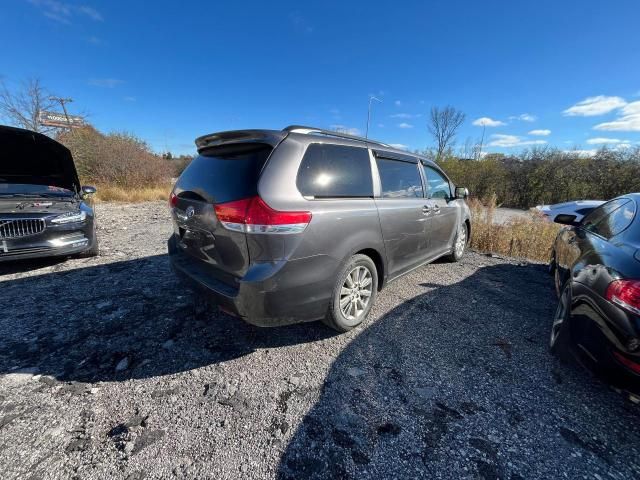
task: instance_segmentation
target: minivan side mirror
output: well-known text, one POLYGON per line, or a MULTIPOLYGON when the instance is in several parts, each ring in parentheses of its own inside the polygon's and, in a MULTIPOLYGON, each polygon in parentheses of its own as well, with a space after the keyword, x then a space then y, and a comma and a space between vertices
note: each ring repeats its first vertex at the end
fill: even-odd
POLYGON ((82 186, 82 188, 81 188, 83 196, 95 194, 97 190, 96 189, 95 187, 91 186, 82 186))
POLYGON ((576 215, 566 214, 559 214, 555 216, 554 221, 556 223, 564 225, 576 226, 581 225, 579 224, 581 223, 576 221, 576 215))
POLYGON ((465 199, 469 196, 469 192, 467 188, 463 187, 456 187, 455 190, 455 198, 458 199, 465 199))

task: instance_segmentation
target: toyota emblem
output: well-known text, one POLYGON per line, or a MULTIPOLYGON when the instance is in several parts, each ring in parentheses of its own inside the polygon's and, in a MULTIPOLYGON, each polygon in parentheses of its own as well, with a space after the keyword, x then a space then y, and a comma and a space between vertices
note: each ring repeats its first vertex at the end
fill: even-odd
POLYGON ((194 216, 195 212, 193 206, 189 206, 189 208, 188 206, 185 212, 187 217, 187 218, 191 218, 194 216))

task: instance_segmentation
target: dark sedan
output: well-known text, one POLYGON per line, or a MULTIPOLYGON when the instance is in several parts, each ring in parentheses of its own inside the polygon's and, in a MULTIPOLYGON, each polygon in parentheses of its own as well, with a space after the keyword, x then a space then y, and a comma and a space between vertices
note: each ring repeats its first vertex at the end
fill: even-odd
POLYGON ((0 261, 50 256, 85 255, 96 255, 98 251, 93 210, 84 198, 96 191, 93 187, 81 187, 71 153, 67 148, 47 136, 30 131, 0 125, 0 261))
POLYGON ((552 264, 559 301, 552 327, 550 345, 552 353, 561 356, 570 351, 584 364, 615 387, 631 393, 637 400, 640 395, 640 217, 637 213, 640 201, 640 194, 635 193, 616 198, 595 209, 580 222, 576 222, 574 215, 560 215, 555 218, 555 222, 567 225, 558 234, 553 249, 552 264))

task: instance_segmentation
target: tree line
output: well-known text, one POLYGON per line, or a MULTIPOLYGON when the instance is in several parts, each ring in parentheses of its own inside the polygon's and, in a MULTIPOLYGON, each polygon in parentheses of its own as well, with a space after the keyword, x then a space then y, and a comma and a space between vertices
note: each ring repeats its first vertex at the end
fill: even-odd
POLYGON ((435 159, 447 172, 456 185, 467 187, 473 196, 482 200, 490 198, 492 194, 496 194, 498 203, 504 206, 519 208, 529 208, 539 204, 550 204, 582 199, 607 200, 626 193, 640 192, 640 147, 634 147, 618 150, 603 148, 590 157, 576 151, 563 151, 549 147, 526 150, 515 156, 507 156, 500 154, 488 154, 480 160, 460 159, 452 155, 445 155, 435 159))

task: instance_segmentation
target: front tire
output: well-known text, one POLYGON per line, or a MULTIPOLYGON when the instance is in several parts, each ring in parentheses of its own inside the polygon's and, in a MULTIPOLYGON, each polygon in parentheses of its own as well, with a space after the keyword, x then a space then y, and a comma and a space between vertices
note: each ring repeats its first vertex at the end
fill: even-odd
POLYGON ((561 359, 566 360, 569 349, 570 337, 570 327, 569 323, 571 318, 571 288, 568 281, 563 288, 561 293, 551 329, 550 342, 550 350, 553 355, 561 359))
POLYGON ((340 332, 346 332, 356 327, 367 317, 376 298, 378 283, 377 270, 371 258, 365 255, 358 254, 351 257, 345 265, 338 276, 333 290, 331 304, 324 321, 328 326, 340 332))
POLYGON ((467 243, 468 239, 468 229, 466 223, 462 223, 459 227, 455 237, 453 246, 451 254, 450 254, 444 258, 450 262, 459 262, 462 258, 466 250, 467 243))

